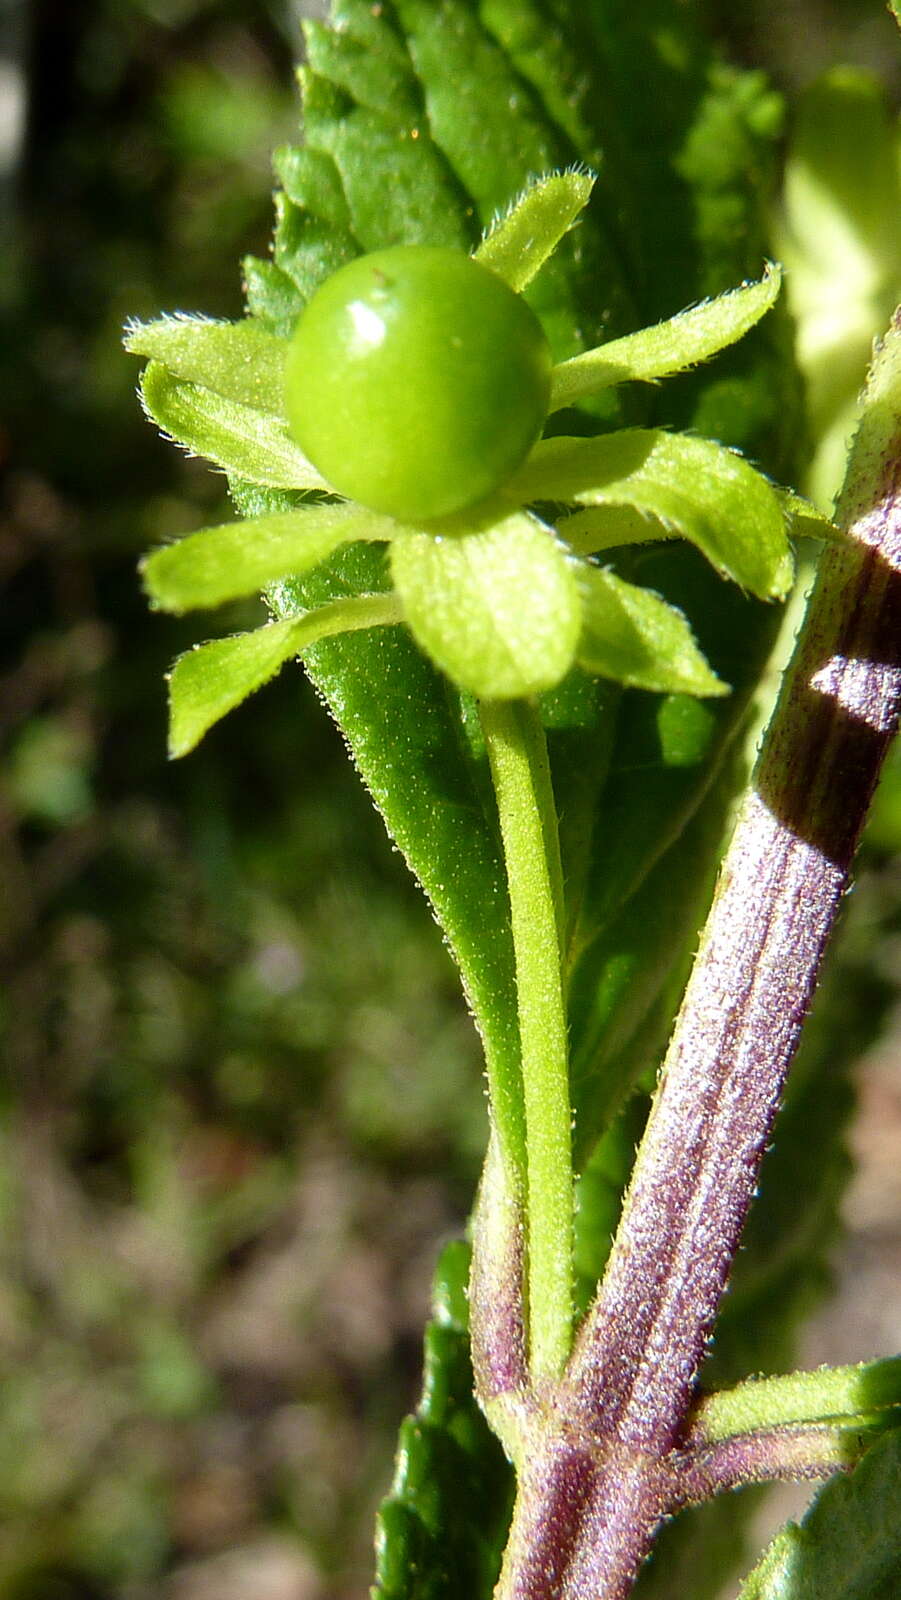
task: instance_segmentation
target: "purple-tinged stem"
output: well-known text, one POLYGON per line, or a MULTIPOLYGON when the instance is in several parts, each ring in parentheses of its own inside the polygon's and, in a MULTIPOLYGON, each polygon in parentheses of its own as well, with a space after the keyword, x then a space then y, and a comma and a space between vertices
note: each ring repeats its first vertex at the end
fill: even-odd
POLYGON ((563 1501, 552 1450, 534 1460, 523 1489, 499 1594, 513 1600, 624 1600, 660 1517, 662 1460, 678 1446, 699 1368, 753 1194, 788 1070, 812 998, 825 946, 847 885, 854 851, 901 705, 901 322, 899 317, 876 361, 838 515, 850 538, 827 549, 799 641, 721 872, 718 890, 673 1037, 602 1287, 581 1332, 555 1404, 562 1424, 578 1428, 595 1446, 568 1465, 573 1501, 563 1501), (544 1531, 546 1584, 528 1545, 544 1531), (550 1562, 553 1523, 560 1534, 550 1562))
POLYGON ((779 1429, 726 1439, 696 1452, 686 1452, 678 1464, 678 1487, 681 1505, 704 1503, 718 1493, 746 1485, 780 1479, 790 1481, 815 1481, 852 1467, 861 1455, 861 1440, 873 1436, 865 1426, 856 1434, 851 1427, 812 1424, 808 1426, 779 1429))

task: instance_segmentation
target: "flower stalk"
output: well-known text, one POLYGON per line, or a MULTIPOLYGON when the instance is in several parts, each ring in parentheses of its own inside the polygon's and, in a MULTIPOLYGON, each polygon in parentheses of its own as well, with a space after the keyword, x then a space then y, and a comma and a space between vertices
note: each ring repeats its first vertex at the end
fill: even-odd
POLYGON ((544 730, 534 701, 482 701, 481 721, 495 789, 507 871, 515 956, 527 1153, 526 1191, 527 1287, 530 1371, 534 1382, 558 1377, 569 1353, 572 1317, 572 1240, 573 1190, 566 1020, 561 971, 562 885, 558 834, 544 730))

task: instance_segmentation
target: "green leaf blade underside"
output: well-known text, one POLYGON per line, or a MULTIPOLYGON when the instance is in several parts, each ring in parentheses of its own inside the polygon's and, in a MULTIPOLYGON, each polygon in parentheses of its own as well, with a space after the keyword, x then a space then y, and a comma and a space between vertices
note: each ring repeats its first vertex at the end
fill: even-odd
POLYGON ((316 612, 299 619, 272 623, 252 632, 201 644, 177 659, 170 675, 170 754, 177 758, 189 752, 216 722, 271 679, 284 663, 318 640, 333 634, 378 627, 401 621, 393 595, 367 595, 338 600, 318 608, 316 612))
MULTIPOLYGON (((554 438, 540 442, 511 482, 510 491, 525 501, 548 500, 593 507, 625 506, 657 520, 675 536, 682 536, 696 545, 719 572, 762 599, 784 599, 793 579, 793 563, 778 499, 770 485, 740 457, 709 440, 657 430, 633 429, 595 439, 554 438)), ((584 535, 579 539, 583 550, 589 541, 584 535)))
POLYGON ((568 172, 550 175, 537 181, 526 190, 507 214, 496 221, 474 253, 476 259, 493 270, 518 292, 524 289, 541 268, 587 204, 594 180, 583 173, 568 172))
POLYGON ((219 322, 197 317, 175 316, 129 326, 125 341, 126 350, 161 363, 173 376, 205 387, 217 395, 249 407, 264 414, 282 418, 284 414, 283 392, 287 344, 250 317, 236 323, 219 322))
POLYGON ((423 1394, 415 1415, 402 1425, 394 1483, 378 1514, 376 1537, 376 1575, 372 1600, 459 1600, 463 1596, 488 1599, 496 1581, 512 1503, 512 1471, 475 1402, 469 1348, 466 1290, 470 1249, 460 1242, 445 1247, 436 1272, 432 1319, 426 1329, 423 1394))
POLYGON ((150 362, 141 383, 141 397, 147 414, 166 434, 198 456, 202 456, 232 474, 270 488, 329 490, 328 486, 289 437, 285 424, 275 417, 218 395, 199 385, 176 378, 159 362, 150 362))
POLYGON ((718 354, 721 350, 741 339, 773 306, 780 292, 782 279, 780 268, 769 266, 763 279, 681 312, 677 316, 584 353, 557 367, 552 375, 551 412, 578 402, 581 398, 609 385, 630 381, 654 381, 688 369, 718 354))
POLYGON ((391 571, 407 622, 422 648, 458 685, 483 698, 508 699, 532 695, 559 683, 572 663, 580 628, 580 601, 572 565, 550 531, 526 514, 514 513, 480 531, 459 536, 399 531, 390 548, 391 571))
POLYGON ((314 505, 203 530, 149 554, 142 563, 142 574, 152 605, 176 614, 195 608, 214 607, 233 599, 254 595, 272 583, 321 563, 341 544, 361 539, 383 540, 392 536, 395 524, 390 520, 345 504, 339 505, 314 505))
POLYGON ((873 1445, 850 1477, 833 1479, 820 1493, 800 1525, 789 1523, 778 1535, 740 1590, 739 1600, 843 1600, 894 1600, 901 1589, 901 1519, 897 1516, 901 1495, 901 1430, 894 1431, 873 1445))
POLYGON ((582 631, 576 653, 582 670, 637 688, 648 689, 662 693, 701 696, 720 696, 728 693, 728 686, 721 682, 704 659, 685 616, 652 593, 625 581, 611 572, 583 563, 577 568, 583 604, 582 631))
MULTIPOLYGON (((448 939, 483 1042, 498 1131, 512 1183, 519 1181, 525 1164, 513 955, 508 902, 498 834, 483 793, 484 774, 472 756, 463 730, 458 696, 418 649, 404 628, 369 635, 361 634, 314 646, 305 657, 305 668, 348 739, 355 764, 398 845, 421 884, 448 939)), ((385 581, 383 563, 374 546, 353 545, 307 577, 278 585, 269 598, 279 616, 285 617, 343 594, 374 588, 385 581)), ((255 495, 244 503, 257 508, 255 495)))

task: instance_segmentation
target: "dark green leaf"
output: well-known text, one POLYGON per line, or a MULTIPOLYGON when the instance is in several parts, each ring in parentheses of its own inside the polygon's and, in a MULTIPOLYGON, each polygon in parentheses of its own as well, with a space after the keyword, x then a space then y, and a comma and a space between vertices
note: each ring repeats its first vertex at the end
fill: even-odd
POLYGON ((800 1525, 789 1523, 779 1534, 741 1588, 739 1600, 895 1600, 901 1588, 901 1520, 897 1514, 901 1498, 901 1431, 894 1431, 875 1444, 849 1478, 835 1478, 820 1493, 800 1525))
MULTIPOLYGON (((728 764, 697 805, 697 765, 708 771, 710 744, 720 741, 715 722, 700 741, 703 754, 696 765, 647 772, 649 794, 631 829, 630 819, 615 811, 611 817, 610 870, 602 881, 607 892, 614 889, 618 856, 622 899, 608 901, 605 915, 594 883, 589 884, 586 911, 579 933, 595 928, 594 938, 576 949, 569 996, 572 1041, 571 1086, 574 1109, 574 1151, 578 1169, 640 1078, 655 1068, 668 1036, 712 889, 716 859, 736 781, 728 764), (669 796, 673 809, 668 849, 663 817, 658 817, 658 856, 653 862, 640 846, 661 802, 669 796)), ((625 804, 634 790, 627 780, 621 792, 625 804)), ((688 702, 704 712, 707 704, 688 702)))
MULTIPOLYGON (((497 1097, 495 1112, 509 1150, 524 1155, 519 1082, 519 1056, 512 946, 505 879, 495 824, 483 801, 483 787, 464 734, 457 697, 403 630, 360 636, 317 646, 306 656, 306 667, 348 738, 357 767, 398 844, 427 893, 458 962, 468 998, 478 1024, 497 1097)), ((273 598, 279 614, 286 616, 339 595, 376 587, 381 570, 375 550, 356 545, 304 580, 281 585, 273 598)))
POLYGON ((379 1600, 488 1600, 497 1577, 512 1502, 512 1472, 475 1402, 469 1349, 466 1289, 469 1261, 469 1247, 457 1242, 446 1247, 439 1262, 433 1297, 433 1318, 426 1329, 423 1395, 416 1413, 402 1424, 394 1483, 379 1512, 376 1533, 376 1577, 373 1595, 379 1600))

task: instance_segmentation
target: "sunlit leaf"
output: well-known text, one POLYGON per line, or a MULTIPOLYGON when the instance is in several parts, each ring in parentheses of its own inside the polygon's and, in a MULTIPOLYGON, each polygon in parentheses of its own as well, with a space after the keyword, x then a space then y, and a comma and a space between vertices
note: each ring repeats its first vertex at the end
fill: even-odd
POLYGON ((781 288, 781 269, 770 264, 762 280, 731 291, 689 309, 668 320, 575 356, 555 369, 552 378, 551 411, 571 405, 605 387, 627 381, 660 379, 698 364, 743 337, 775 303, 781 288))
POLYGON ((740 1590, 739 1600, 843 1600, 893 1600, 901 1588, 901 1520, 897 1514, 901 1496, 901 1430, 895 1430, 873 1446, 850 1477, 833 1479, 820 1493, 800 1525, 789 1523, 776 1537, 740 1590))
POLYGON ((269 488, 329 489, 325 482, 289 437, 284 423, 275 417, 216 394, 202 386, 176 378, 160 362, 151 362, 144 373, 140 392, 147 413, 162 430, 193 453, 205 457, 229 472, 269 488))
POLYGON ((594 179, 581 172, 570 171, 544 177, 535 181, 521 196, 506 215, 495 222, 474 254, 476 259, 493 270, 517 291, 522 290, 538 272, 588 202, 594 179))
POLYGON ((485 698, 510 698, 533 694, 557 684, 572 663, 580 626, 580 603, 573 570, 549 529, 525 514, 514 513, 476 532, 446 535, 402 530, 391 546, 391 571, 411 632, 433 661, 459 685, 485 698))
POLYGON ((702 655, 686 618, 682 613, 651 592, 634 585, 601 568, 580 564, 577 570, 583 602, 582 631, 576 653, 583 670, 635 687, 669 693, 717 697, 727 693, 729 688, 718 679, 702 655))
POLYGON ((249 318, 239 322, 220 322, 197 317, 175 316, 129 326, 124 343, 128 352, 149 357, 159 362, 175 377, 200 385, 220 396, 238 402, 264 414, 283 418, 283 401, 284 369, 288 342, 267 331, 259 321, 249 318))
POLYGON ((151 553, 142 563, 143 580, 153 603, 161 609, 176 613, 195 608, 216 606, 231 599, 254 594, 275 581, 317 565, 342 543, 363 539, 376 540, 390 538, 396 525, 390 520, 347 504, 317 504, 282 513, 275 513, 201 531, 151 553))
MULTIPOLYGON (((555 438, 540 442, 508 486, 509 491, 526 501, 548 500, 588 507, 624 506, 655 519, 671 535, 690 539, 719 571, 762 599, 784 598, 793 579, 793 561, 777 496, 768 482, 738 455, 709 440, 657 430, 631 429, 594 439, 555 438)), ((589 536, 592 526, 598 527, 601 543, 606 545, 601 518, 576 525, 581 550, 592 548, 589 536)), ((633 519, 633 531, 640 531, 640 524, 633 519)))
POLYGON ((334 601, 299 619, 271 623, 250 633, 236 635, 197 646, 177 660, 170 675, 170 754, 177 758, 189 752, 216 722, 271 679, 285 662, 316 641, 337 634, 389 624, 401 620, 393 595, 365 595, 334 601))

